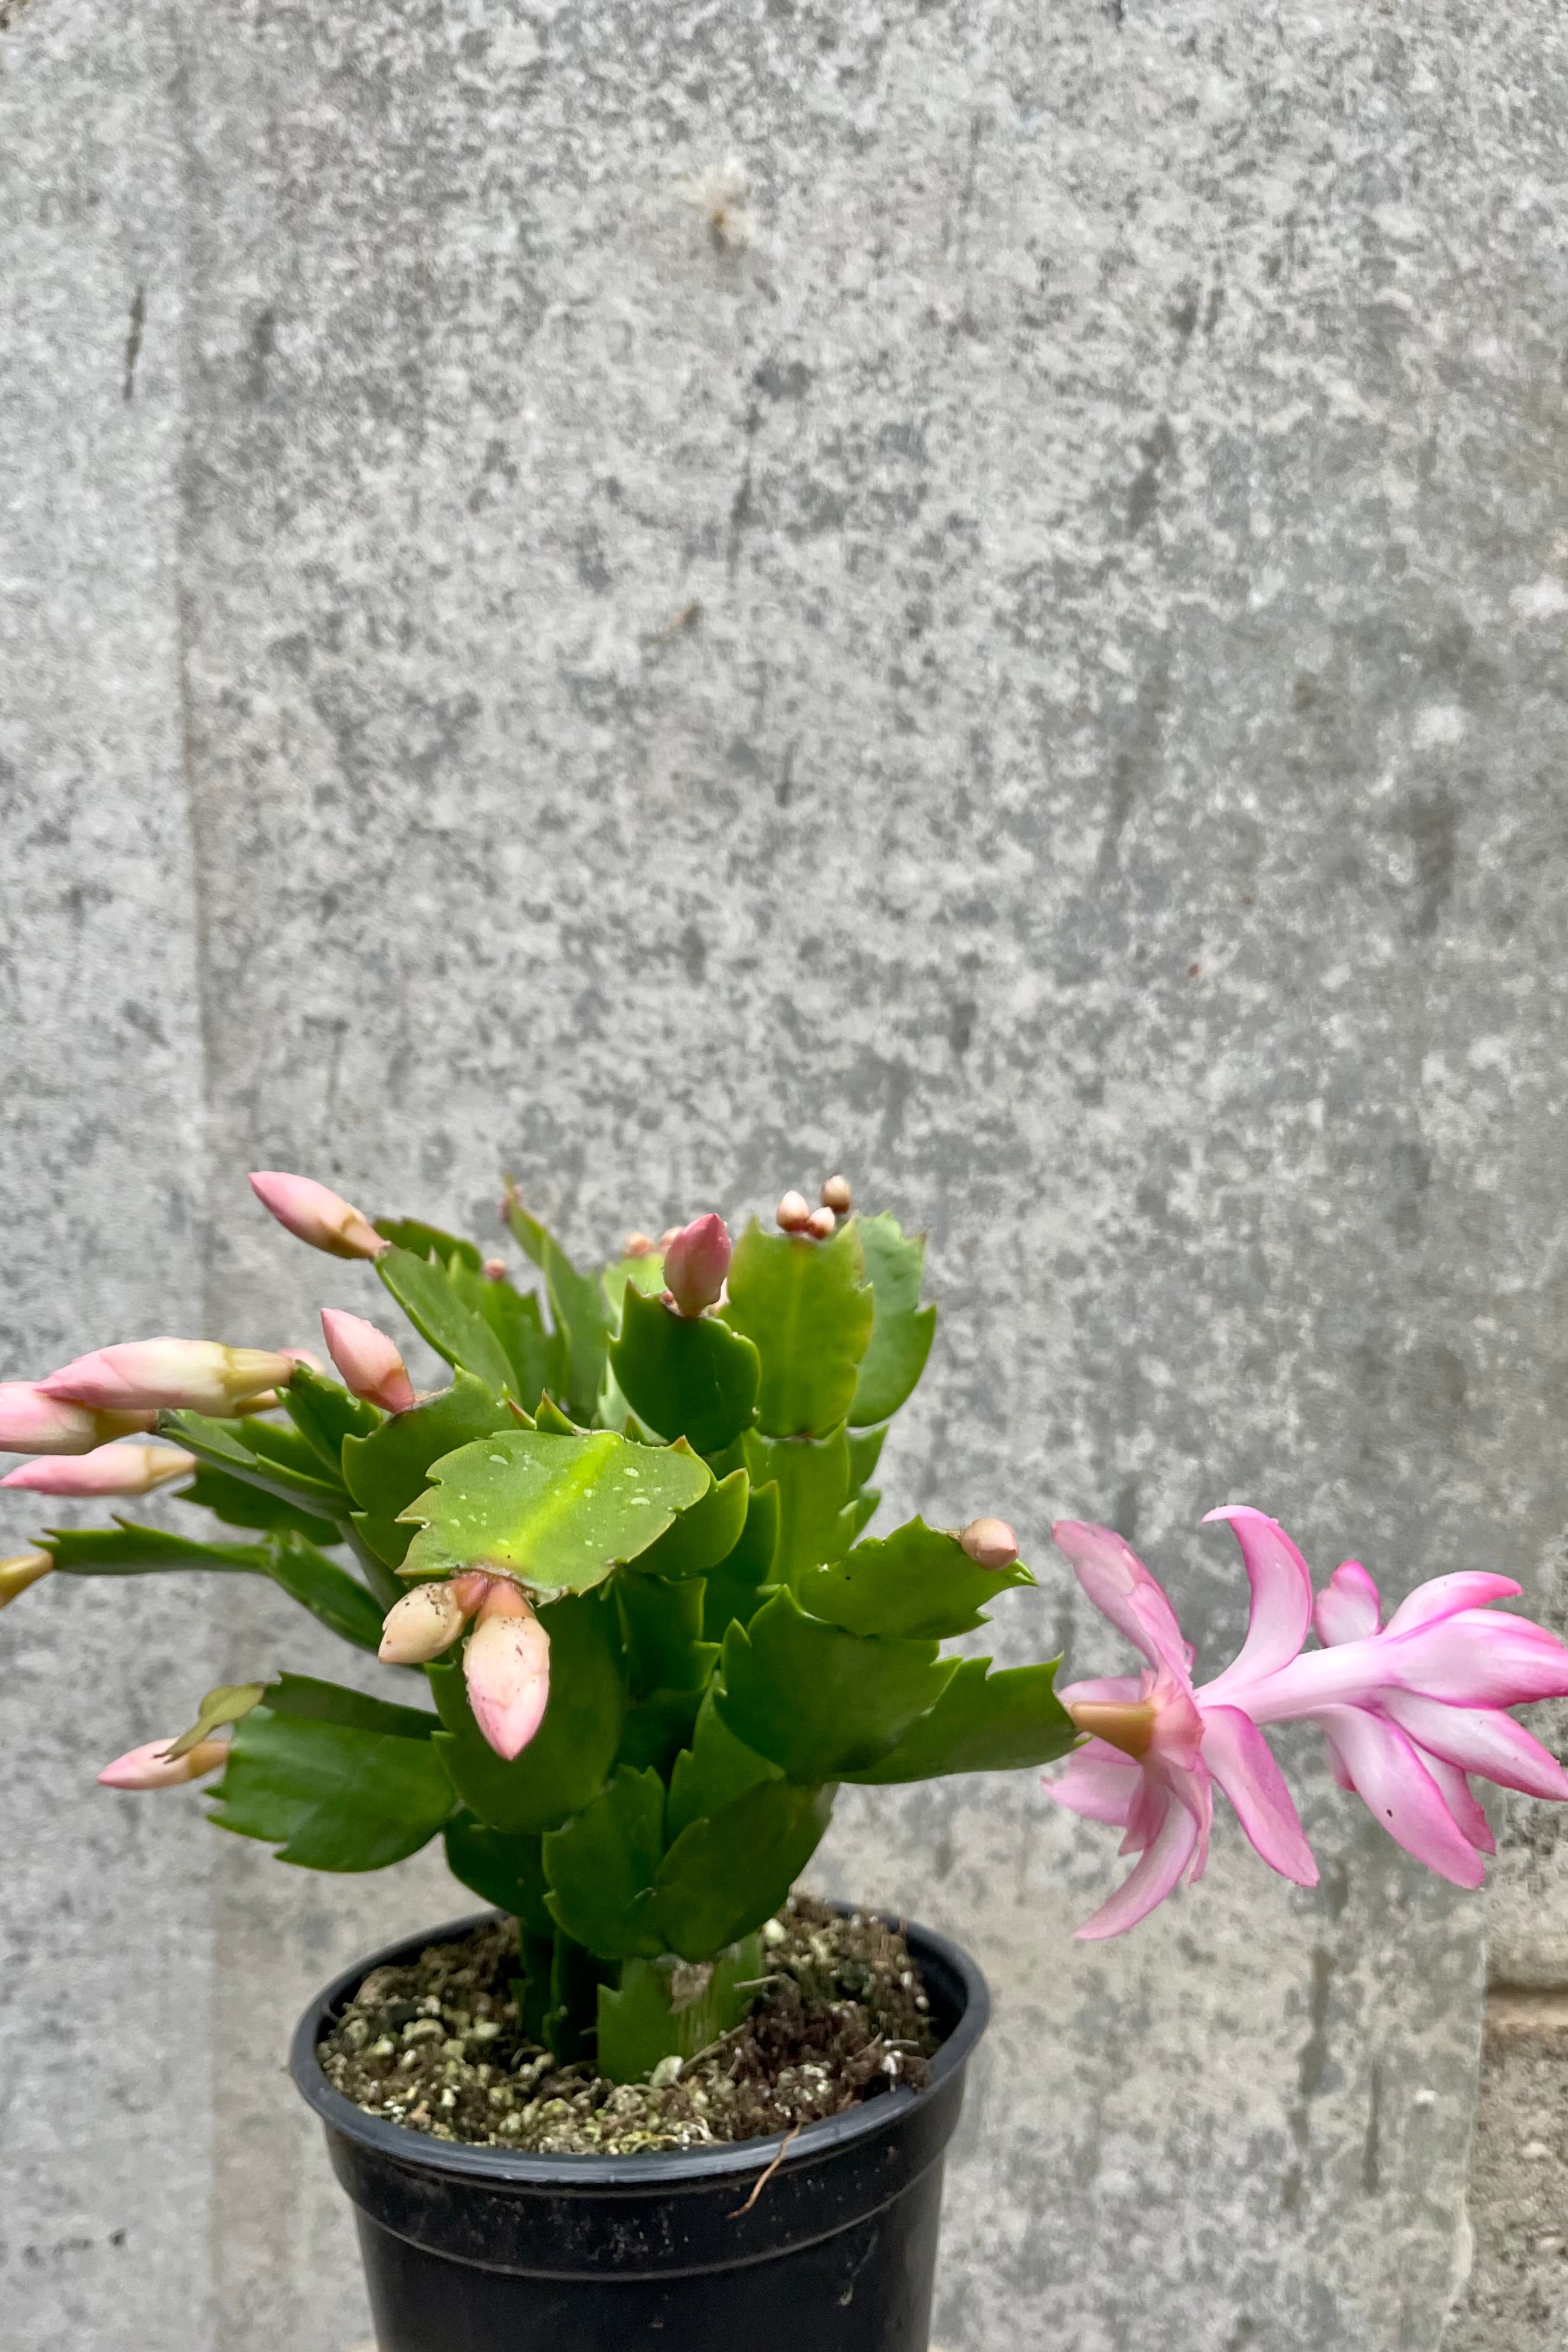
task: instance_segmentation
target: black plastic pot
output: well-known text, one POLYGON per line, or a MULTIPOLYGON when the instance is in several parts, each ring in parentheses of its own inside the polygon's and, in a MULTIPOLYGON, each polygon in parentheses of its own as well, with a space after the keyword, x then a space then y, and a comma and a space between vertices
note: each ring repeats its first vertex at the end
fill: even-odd
POLYGON ((387 1948, 339 1977, 305 2013, 295 2036, 290 2065, 298 2089, 324 2121, 332 2166, 354 2204, 380 2352, 613 2352, 646 2345, 654 2352, 926 2352, 944 2154, 961 2109, 966 2063, 989 2019, 989 1994, 975 1963, 945 1938, 904 1922, 943 2040, 923 2092, 897 2088, 785 2140, 779 2137, 685 2152, 628 2157, 529 2155, 437 2141, 360 2109, 328 2084, 316 2055, 319 2042, 373 1967, 408 1962, 425 1947, 481 1924, 470 1918, 387 1948))

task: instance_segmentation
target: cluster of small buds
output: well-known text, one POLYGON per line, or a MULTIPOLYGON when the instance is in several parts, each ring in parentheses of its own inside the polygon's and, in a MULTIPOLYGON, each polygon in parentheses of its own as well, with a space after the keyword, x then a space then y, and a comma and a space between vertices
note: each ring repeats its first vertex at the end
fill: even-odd
POLYGON ((175 1447, 142 1443, 112 1443, 86 1454, 42 1456, 17 1468, 0 1480, 0 1486, 59 1496, 139 1496, 195 1472, 198 1465, 194 1454, 175 1447))
POLYGON ((394 1341, 367 1320, 342 1310, 323 1309, 321 1315, 323 1333, 331 1360, 353 1393, 392 1415, 409 1410, 416 1402, 416 1393, 403 1359, 394 1341))
POLYGON ((285 1229, 311 1246, 333 1255, 348 1259, 378 1257, 391 1245, 356 1207, 315 1180, 280 1171, 255 1171, 248 1176, 251 1187, 264 1206, 285 1229))
POLYGON ((549 1637, 518 1585, 509 1577, 473 1570, 446 1581, 421 1585, 400 1599, 386 1615, 379 1655, 384 1663, 408 1665, 430 1663, 449 1649, 471 1617, 476 1622, 464 1657, 465 1680, 476 1721, 489 1747, 509 1761, 517 1756, 537 1733, 549 1697, 549 1637))
POLYGON ((785 1192, 778 1205, 775 1220, 783 1232, 821 1240, 832 1237, 839 1216, 847 1214, 852 1205, 851 1186, 841 1174, 828 1178, 821 1188, 819 1208, 812 1210, 802 1193, 793 1189, 785 1192))

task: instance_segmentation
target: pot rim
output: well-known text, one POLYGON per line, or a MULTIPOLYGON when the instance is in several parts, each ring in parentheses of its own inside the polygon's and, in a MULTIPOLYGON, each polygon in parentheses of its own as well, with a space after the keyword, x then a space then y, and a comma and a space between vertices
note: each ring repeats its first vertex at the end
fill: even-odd
POLYGON ((316 2053, 329 2014, 342 2006, 373 1969, 432 1943, 451 1940, 501 1916, 494 1909, 475 1913, 393 1943, 342 1971, 312 2000, 294 2031, 289 2067, 298 2091, 328 2127, 395 2162, 483 2185, 600 2193, 607 2189, 674 2189, 709 2186, 727 2175, 740 2179, 764 2170, 788 2150, 787 2166, 792 2172, 878 2133, 935 2094, 949 2077, 961 2072, 988 2024, 992 2002, 984 1976, 963 1947, 905 1916, 872 1906, 835 1901, 833 1908, 879 1917, 905 1935, 921 1966, 933 1959, 955 1980, 963 2001, 957 2021, 930 2063, 928 2084, 918 2093, 904 2084, 795 2131, 690 2149, 611 2156, 597 2151, 543 2155, 437 2139, 358 2106, 327 2081, 316 2053))

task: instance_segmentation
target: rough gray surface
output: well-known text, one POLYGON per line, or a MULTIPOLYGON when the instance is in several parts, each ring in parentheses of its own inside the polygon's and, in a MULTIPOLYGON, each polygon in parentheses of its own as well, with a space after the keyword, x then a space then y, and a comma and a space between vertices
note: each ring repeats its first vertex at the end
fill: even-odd
MULTIPOLYGON (((486 1223, 503 1161, 582 1250, 700 1204, 742 1212, 836 1164, 930 1232, 945 1324, 929 1393, 889 1453, 889 1506, 1014 1517, 1037 1559, 1058 1511, 1110 1516, 1151 1554, 1213 1657, 1239 1626, 1235 1559, 1194 1518, 1226 1496, 1277 1510, 1323 1570, 1355 1550, 1393 1589, 1484 1557, 1533 1580, 1563 1522, 1563 1014, 1564 289, 1557 242, 1564 41, 1546 0, 1519 7, 1025 5, 435 5, 383 13, 228 3, 180 13, 186 218, 178 362, 188 414, 179 572, 208 1143, 210 1327, 246 1341, 303 1338, 315 1303, 366 1303, 365 1277, 305 1259, 248 1207, 246 1166, 302 1166, 365 1201, 486 1223), (717 242, 681 187, 734 153, 751 180, 749 246, 717 242)), ((1109 1840, 1049 1814, 1027 1779, 847 1802, 822 1875, 963 1931, 995 1983, 1000 2017, 954 2169, 938 2333, 951 2352, 1109 2352, 1160 2336, 1209 2352, 1434 2347, 1465 2242, 1459 2205, 1479 2025, 1480 1915, 1394 1857, 1302 1751, 1291 1759, 1331 1870, 1300 1898, 1224 1839, 1209 1882, 1125 1947, 1089 1953, 1065 1937, 1113 1879, 1109 1840)), ((214 1874, 216 2347, 339 2352, 363 2326, 346 2226, 278 2065, 289 2013, 341 1955, 446 1904, 430 1866, 365 1885, 310 1882, 227 1843, 195 1864, 214 1874)), ((1110 1657, 1052 1579, 998 1619, 1005 1654, 1110 1657)), ((6 40, 48 89, 29 153, 79 94, 47 45, 80 32, 72 0, 44 0, 6 40)), ((226 1667, 310 1663, 310 1648, 245 1591, 223 1594, 226 1667)), ((72 277, 76 247, 36 236, 25 257, 40 301, 72 277)), ((51 700, 91 744, 104 727, 54 654, 51 700)), ((60 1188, 31 1163, 18 1192, 35 1230, 60 1188)), ((88 781, 114 806, 116 762, 100 739, 88 781)), ((105 2316, 92 2352, 148 2340, 105 2316)), ((49 1075, 94 1067, 68 1031, 49 1075)), ((144 1118, 139 1165, 174 1164, 144 1118)))
MULTIPOLYGON (((9 1246, 0 1326, 0 1378, 47 1367, 105 1336, 189 1325, 203 1313, 199 1227, 201 1071, 189 813, 182 781, 176 597, 180 162, 171 105, 174 58, 156 14, 43 7, 0 47, 0 1033, 5 1076, 0 1175, 9 1246)), ((62 1579, 0 1626, 5 1767, 0 1966, 0 2336, 31 2352, 113 2352, 209 2340, 211 1849, 177 1813, 108 1799, 92 1776, 107 1757, 175 1723, 217 1654, 215 1629, 171 1586, 65 1585, 62 1579)), ((0 1553, 19 1548, 37 1515, 5 1497, 0 1553)))
POLYGON ((1562 1993, 1497 1993, 1489 2000, 1472 2164, 1471 2212, 1474 2249, 1468 2274, 1443 2339, 1443 2352, 1558 2352, 1568 2333, 1568 2004, 1562 1993))

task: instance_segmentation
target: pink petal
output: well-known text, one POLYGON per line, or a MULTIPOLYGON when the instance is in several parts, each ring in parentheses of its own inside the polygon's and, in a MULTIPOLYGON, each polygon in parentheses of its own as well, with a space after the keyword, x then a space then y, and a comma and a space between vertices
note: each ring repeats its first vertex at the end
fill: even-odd
POLYGON ((1398 1639, 1389 1628, 1378 1645, 1387 1649, 1386 1678, 1389 1685, 1458 1705, 1505 1706, 1568 1694, 1568 1648, 1552 1633, 1524 1618, 1476 1609, 1444 1617, 1398 1639))
POLYGON ((1144 1695, 1144 1678, 1142 1675, 1092 1678, 1057 1688, 1056 1695, 1064 1706, 1069 1707, 1082 1702, 1118 1704, 1137 1704, 1144 1695))
POLYGON ((1101 1940, 1124 1932, 1139 1923, 1175 1888, 1198 1843, 1199 1826, 1183 1804, 1167 1796, 1163 1815, 1154 1837, 1122 1885, 1076 1932, 1077 1940, 1101 1940))
POLYGON ((1465 1708, 1413 1693, 1391 1690, 1383 1698, 1384 1710, 1405 1728, 1423 1749, 1468 1773, 1477 1773, 1500 1785, 1546 1799, 1568 1800, 1568 1770, 1521 1724, 1499 1708, 1465 1708))
POLYGON ((1409 1738, 1395 1725, 1362 1707, 1335 1706, 1323 1709, 1321 1719, 1356 1790, 1378 1822, 1396 1842, 1436 1873, 1455 1884, 1472 1888, 1482 1885, 1485 1872, 1479 1857, 1455 1822, 1439 1790, 1409 1738))
POLYGON ((1220 1680, 1226 1683, 1256 1678, 1277 1670, 1298 1654, 1309 1631, 1312 1610, 1311 1576, 1298 1548, 1276 1521, 1248 1506, 1226 1506, 1207 1514, 1203 1523, 1227 1522, 1237 1538, 1251 1587, 1252 1603, 1247 1639, 1240 1653, 1220 1680))
POLYGON ((1142 1776, 1138 1763, 1100 1741, 1091 1740, 1073 1755, 1060 1777, 1041 1781, 1046 1794, 1059 1805, 1083 1817, 1126 1829, 1142 1776))
POLYGON ((1089 1601, 1155 1665, 1166 1663, 1184 1679, 1189 1678, 1190 1653, 1167 1595, 1123 1539, 1110 1529, 1089 1523, 1060 1521, 1052 1528, 1053 1539, 1067 1557, 1089 1601))
POLYGON ((1431 1580, 1417 1587, 1395 1610, 1385 1630, 1391 1637, 1409 1633, 1419 1627, 1442 1621, 1461 1611, 1476 1609, 1496 1601, 1519 1597, 1522 1588, 1511 1579, 1485 1572, 1465 1570, 1431 1580))
POLYGON ((1238 1708, 1205 1706, 1203 1760, 1233 1806, 1251 1843, 1271 1868, 1303 1886, 1316 1885, 1320 1874, 1278 1763, 1261 1733, 1238 1708))
POLYGON ((1484 1811, 1462 1771, 1437 1757, 1423 1751, 1423 1761, 1458 1829, 1471 1845, 1481 1853, 1493 1854, 1497 1851, 1495 1840, 1484 1811))
POLYGON ((1325 1646, 1376 1636, 1381 1623, 1380 1596, 1374 1580, 1359 1561, 1348 1560, 1341 1564, 1317 1599, 1313 1613, 1315 1629, 1325 1646))

